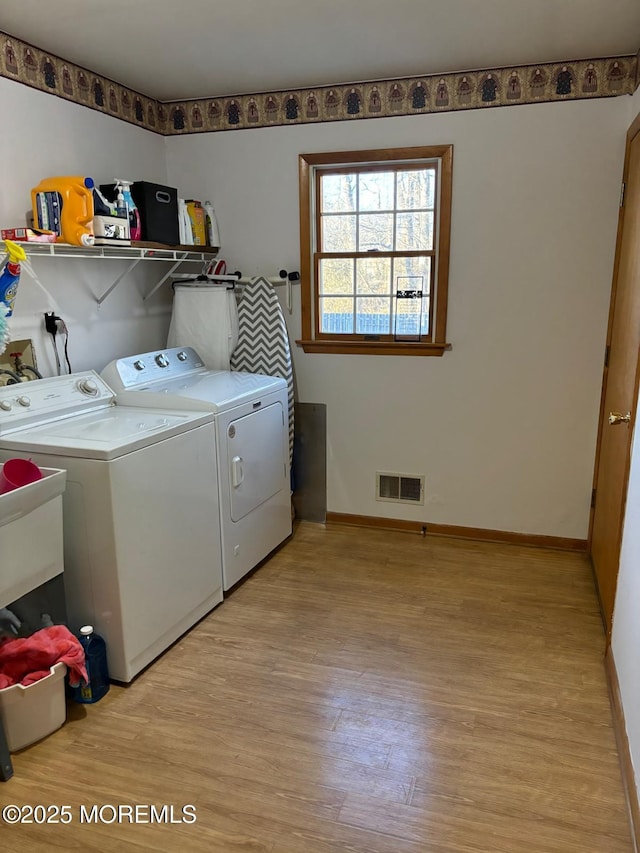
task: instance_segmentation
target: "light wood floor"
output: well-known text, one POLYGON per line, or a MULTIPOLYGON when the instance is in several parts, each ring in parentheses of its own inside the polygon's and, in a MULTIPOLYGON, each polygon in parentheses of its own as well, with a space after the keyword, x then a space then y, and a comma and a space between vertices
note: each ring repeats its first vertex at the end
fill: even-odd
POLYGON ((202 853, 523 853, 629 853, 632 849, 602 661, 604 638, 588 563, 581 555, 511 546, 301 523, 291 541, 129 687, 114 687, 103 701, 91 707, 73 706, 64 729, 14 757, 15 778, 0 787, 0 803, 72 805, 72 824, 0 828, 1 851, 170 851, 202 853), (79 805, 174 805, 174 821, 185 803, 196 805, 197 823, 80 825, 79 805))

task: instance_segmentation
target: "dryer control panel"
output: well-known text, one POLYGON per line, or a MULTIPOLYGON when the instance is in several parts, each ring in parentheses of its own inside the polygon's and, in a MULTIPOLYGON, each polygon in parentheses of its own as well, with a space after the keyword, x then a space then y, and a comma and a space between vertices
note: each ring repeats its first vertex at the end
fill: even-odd
POLYGON ((114 405, 115 394, 103 379, 94 371, 85 372, 41 379, 28 382, 0 387, 0 435, 27 427, 46 423, 59 418, 103 407, 114 405))
POLYGON ((154 352, 150 352, 122 358, 113 361, 102 371, 102 375, 115 391, 132 389, 141 385, 161 379, 169 379, 206 370, 204 363, 195 350, 190 347, 176 347, 154 352))

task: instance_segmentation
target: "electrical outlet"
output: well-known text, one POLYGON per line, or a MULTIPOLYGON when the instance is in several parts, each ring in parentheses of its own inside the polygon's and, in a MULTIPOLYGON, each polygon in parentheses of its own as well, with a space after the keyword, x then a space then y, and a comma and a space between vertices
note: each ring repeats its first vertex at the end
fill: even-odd
POLYGON ((60 318, 56 316, 54 312, 44 312, 44 318, 45 328, 48 333, 55 336, 57 334, 58 328, 57 324, 60 318))

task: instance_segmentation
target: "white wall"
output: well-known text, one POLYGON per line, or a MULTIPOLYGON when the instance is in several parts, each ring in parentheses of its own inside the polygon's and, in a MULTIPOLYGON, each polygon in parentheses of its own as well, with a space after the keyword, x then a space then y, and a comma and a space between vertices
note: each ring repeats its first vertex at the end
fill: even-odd
MULTIPOLYGON (((618 676, 622 703, 632 761, 635 770, 636 788, 640 793, 640 683, 638 679, 638 661, 640 657, 640 406, 636 416, 623 535, 618 582, 613 620, 612 641, 612 652, 618 676)), ((630 101, 629 124, 640 114, 640 88, 630 101)))
MULTIPOLYGON (((0 160, 2 167, 0 198, 0 223, 5 227, 25 225, 25 212, 31 208, 30 189, 46 177, 72 174, 90 175, 98 183, 111 181, 115 176, 166 183, 165 139, 123 122, 0 77, 0 94, 6 130, 0 136, 0 160)), ((142 300, 159 269, 167 270, 166 264, 145 263, 120 285, 98 310, 94 296, 103 293, 124 267, 124 261, 70 261, 59 259, 38 259, 33 262, 39 278, 52 295, 50 300, 24 272, 21 277, 11 327, 13 339, 28 337, 33 339, 39 366, 47 376, 55 373, 50 337, 43 330, 43 312, 53 309, 65 320, 70 331, 69 352, 73 369, 101 368, 112 358, 161 346, 165 343, 170 311, 170 289, 168 285, 146 304, 142 300)))
MULTIPOLYGON (((299 399, 328 405, 328 506, 330 510, 570 537, 586 537, 603 354, 624 141, 631 99, 621 98, 455 113, 162 138, 122 122, 1 78, 0 87, 6 114, 15 117, 15 132, 2 136, 3 187, 0 197, 0 223, 23 224, 31 187, 50 174, 81 173, 105 182, 117 175, 177 185, 181 195, 214 199, 222 234, 223 258, 246 274, 299 268, 297 155, 301 152, 454 143, 454 196, 448 337, 454 348, 442 358, 421 358, 308 355, 293 345, 299 399), (426 474, 426 507, 408 507, 374 502, 374 476, 376 469, 426 474)), ((123 268, 120 261, 38 260, 36 270, 55 301, 49 300, 25 274, 21 280, 12 327, 14 337, 32 336, 43 372, 53 373, 50 342, 42 327, 42 312, 55 309, 71 329, 70 352, 74 369, 99 368, 115 356, 162 346, 169 320, 170 289, 167 284, 147 303, 142 299, 165 264, 143 264, 98 308, 95 300, 123 268)), ((287 318, 292 339, 300 336, 299 289, 295 288, 294 314, 287 318)))
MULTIPOLYGON (((213 199, 220 224, 223 258, 246 274, 299 268, 298 180, 297 155, 304 152, 454 143, 453 215, 448 338, 454 348, 442 358, 348 356, 306 354, 293 345, 299 400, 328 405, 328 510, 586 539, 607 317, 628 106, 625 98, 489 110, 197 135, 167 139, 168 183, 213 199), (375 470, 426 474, 426 506, 410 507, 374 501, 375 470)), ((299 289, 294 310, 288 321, 292 339, 300 336, 299 289)))

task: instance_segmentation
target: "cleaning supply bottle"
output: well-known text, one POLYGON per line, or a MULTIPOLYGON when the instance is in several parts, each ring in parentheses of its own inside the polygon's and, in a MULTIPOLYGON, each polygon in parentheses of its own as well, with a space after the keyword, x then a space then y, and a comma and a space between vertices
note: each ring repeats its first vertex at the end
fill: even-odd
POLYGON ((54 231, 61 241, 78 246, 92 246, 94 242, 93 223, 94 213, 93 196, 94 182, 92 178, 79 176, 60 176, 47 178, 31 190, 34 225, 36 229, 54 231))
POLYGON ((121 185, 117 185, 116 208, 116 212, 118 216, 126 216, 128 219, 128 208, 125 200, 123 191, 121 185))
POLYGON ((131 189, 132 182, 116 178, 114 180, 116 185, 117 201, 117 206, 120 207, 122 202, 125 204, 128 211, 130 227, 130 238, 134 241, 141 241, 142 237, 141 216, 131 193, 131 189))
POLYGON ((6 318, 10 317, 12 313, 21 271, 20 262, 26 260, 26 254, 23 248, 17 244, 9 240, 4 240, 8 255, 8 259, 0 276, 0 304, 4 304, 6 311, 3 313, 6 318))
POLYGON ((87 625, 80 629, 80 642, 85 652, 85 663, 88 679, 87 685, 81 684, 74 688, 72 694, 74 701, 84 704, 90 704, 99 701, 108 691, 110 686, 107 661, 106 644, 103 638, 94 632, 93 626, 87 625))
POLYGON ((212 247, 220 248, 221 245, 218 225, 213 205, 211 201, 204 201, 205 219, 207 244, 212 247))

